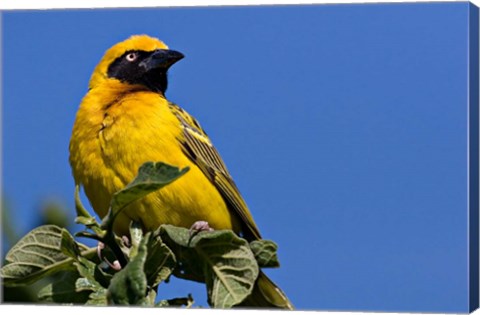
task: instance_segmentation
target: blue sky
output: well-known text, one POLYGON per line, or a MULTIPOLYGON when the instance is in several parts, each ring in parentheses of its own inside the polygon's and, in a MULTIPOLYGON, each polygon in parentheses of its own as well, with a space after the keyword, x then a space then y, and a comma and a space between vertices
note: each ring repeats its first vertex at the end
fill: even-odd
MULTIPOLYGON (((467 200, 467 85, 468 3, 450 3, 183 8, 99 10, 67 10, 3 12, 3 191, 15 210, 14 221, 23 234, 33 227, 32 213, 43 199, 58 198, 73 211, 73 181, 68 163, 68 143, 77 107, 86 91, 90 74, 106 49, 133 34, 145 33, 162 39, 173 49, 183 52, 187 57, 171 68, 167 97, 182 106, 199 120, 219 150, 250 208, 263 236, 278 242, 281 268, 267 272, 299 309, 442 312, 464 312, 468 311, 467 200)), ((205 287, 183 281, 174 281, 159 291, 168 299, 191 292, 199 305, 205 305, 205 287)))

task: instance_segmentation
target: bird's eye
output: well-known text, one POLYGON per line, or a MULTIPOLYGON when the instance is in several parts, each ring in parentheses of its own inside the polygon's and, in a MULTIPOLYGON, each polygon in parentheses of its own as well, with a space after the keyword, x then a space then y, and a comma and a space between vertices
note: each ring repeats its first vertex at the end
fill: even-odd
POLYGON ((138 56, 137 53, 132 52, 126 55, 126 60, 130 62, 132 62, 136 60, 138 56))

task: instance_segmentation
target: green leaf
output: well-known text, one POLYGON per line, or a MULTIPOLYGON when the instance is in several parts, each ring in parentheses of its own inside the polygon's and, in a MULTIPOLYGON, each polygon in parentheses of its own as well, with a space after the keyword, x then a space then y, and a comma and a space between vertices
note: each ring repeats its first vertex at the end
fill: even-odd
POLYGON ((148 253, 144 268, 145 273, 147 278, 147 282, 150 287, 154 287, 158 286, 161 282, 167 280, 170 276, 174 269, 176 264, 176 260, 174 255, 172 251, 161 241, 160 237, 154 237, 150 232, 145 236, 148 237, 147 249, 148 253))
POLYGON ((43 225, 31 231, 20 240, 6 255, 6 264, 1 268, 0 273, 6 286, 29 285, 43 277, 62 270, 72 269, 73 260, 64 254, 62 250, 62 238, 66 230, 53 225, 43 225))
POLYGON ((99 289, 103 287, 101 283, 103 275, 97 270, 98 266, 93 262, 83 257, 78 257, 76 262, 74 264, 81 277, 85 279, 84 281, 88 281, 88 285, 83 285, 83 289, 84 288, 90 287, 92 291, 99 289))
MULTIPOLYGON (((101 229, 99 224, 96 220, 88 211, 83 205, 81 201, 79 191, 80 193, 80 186, 76 184, 75 191, 75 205, 77 216, 75 219, 75 223, 82 224, 93 231, 96 236, 103 237, 106 232, 101 229)), ((84 234, 85 237, 91 237, 86 234, 84 234)))
POLYGON ((88 298, 88 300, 85 305, 107 306, 105 305, 108 305, 107 296, 107 289, 103 288, 99 290, 91 293, 88 298))
POLYGON ((88 292, 88 301, 85 303, 88 305, 107 305, 107 289, 101 284, 105 282, 109 283, 108 279, 105 279, 105 275, 100 271, 98 266, 93 262, 83 257, 78 257, 75 265, 81 277, 78 278, 75 283, 75 290, 78 292, 88 292))
POLYGON ((145 162, 139 169, 136 178, 123 189, 116 193, 115 193, 111 204, 114 211, 122 208, 134 201, 144 196, 169 184, 183 175, 190 169, 187 167, 181 170, 177 167, 172 166, 161 162, 145 162))
POLYGON ((74 271, 68 271, 63 273, 63 275, 47 285, 39 291, 38 296, 41 301, 51 302, 58 303, 65 303, 84 304, 88 299, 90 292, 81 292, 77 289, 76 282, 79 276, 78 272, 74 271))
POLYGON ((211 306, 218 308, 229 308, 242 302, 252 291, 259 272, 259 268, 254 256, 247 242, 229 230, 206 232, 201 232, 191 237, 188 229, 176 227, 169 225, 161 225, 160 232, 162 239, 173 251, 184 274, 179 276, 186 276, 190 272, 198 273, 203 268, 203 277, 207 286, 208 295, 211 306))
POLYGON ((75 191, 74 195, 76 212, 78 217, 90 218, 92 217, 90 214, 83 205, 80 198, 80 186, 78 185, 75 186, 75 191))
POLYGON ((259 267, 278 267, 280 266, 276 252, 278 247, 277 244, 269 240, 265 240, 254 240, 249 244, 252 251, 257 261, 259 267))
POLYGON ((187 167, 180 170, 179 168, 160 162, 147 162, 140 167, 136 178, 123 189, 114 194, 111 203, 110 209, 101 226, 105 228, 111 226, 116 215, 124 208, 133 202, 145 196, 150 193, 159 189, 171 183, 186 173, 190 169, 187 167))
POLYGON ((139 245, 137 253, 123 269, 114 275, 108 288, 107 299, 109 304, 130 305, 146 305, 148 301, 147 296, 147 280, 144 271, 144 267, 147 255, 147 244, 148 238, 143 238, 139 245))
POLYGON ((82 257, 77 257, 76 261, 74 264, 76 267, 79 273, 82 277, 94 279, 96 264, 89 260, 82 257))
POLYGON ((89 277, 90 278, 78 278, 75 284, 76 287, 75 287, 77 291, 97 291, 101 289, 102 288, 97 281, 91 281, 93 280, 89 277))
POLYGON ((129 257, 132 258, 137 254, 138 248, 143 238, 143 231, 141 225, 141 223, 137 221, 131 221, 129 232, 130 232, 130 242, 131 246, 128 250, 129 253, 129 257))
POLYGON ((75 223, 84 225, 88 227, 97 223, 94 217, 88 217, 80 216, 75 218, 75 223))
POLYGON ((61 242, 60 246, 61 250, 65 255, 75 259, 79 256, 80 256, 80 250, 79 246, 75 241, 72 235, 67 231, 63 229, 61 232, 61 242))
POLYGON ((148 293, 145 300, 145 305, 151 306, 155 306, 155 302, 157 295, 155 290, 148 290, 148 293))
POLYGON ((194 248, 190 246, 190 234, 189 230, 169 225, 163 225, 154 233, 159 233, 162 240, 168 247, 172 251, 177 262, 177 265, 174 270, 174 275, 179 278, 204 283, 205 279, 204 265, 201 257, 194 248))

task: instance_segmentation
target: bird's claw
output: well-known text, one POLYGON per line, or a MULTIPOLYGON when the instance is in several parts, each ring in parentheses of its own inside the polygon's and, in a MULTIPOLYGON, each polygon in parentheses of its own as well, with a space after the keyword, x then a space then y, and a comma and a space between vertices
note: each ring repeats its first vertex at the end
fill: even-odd
POLYGON ((193 223, 189 230, 190 234, 191 237, 195 232, 195 234, 202 231, 214 231, 214 229, 210 227, 207 221, 197 221, 193 223))
POLYGON ((112 263, 105 257, 102 255, 102 251, 105 247, 105 244, 102 242, 98 242, 97 247, 97 254, 100 260, 105 262, 108 266, 117 271, 121 270, 122 268, 119 261, 117 260, 116 260, 112 263))
POLYGON ((128 236, 124 235, 121 237, 123 244, 127 247, 131 247, 131 242, 128 236))

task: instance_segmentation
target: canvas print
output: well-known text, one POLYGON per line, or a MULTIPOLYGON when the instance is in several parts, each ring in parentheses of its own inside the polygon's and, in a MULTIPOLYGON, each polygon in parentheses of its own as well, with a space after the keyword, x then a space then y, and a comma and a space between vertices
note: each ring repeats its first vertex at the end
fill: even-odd
POLYGON ((2 10, 2 269, 2 304, 115 305, 192 308, 224 308, 343 311, 468 313, 478 308, 479 76, 479 8, 469 2, 397 3, 182 7, 70 10, 2 10))

